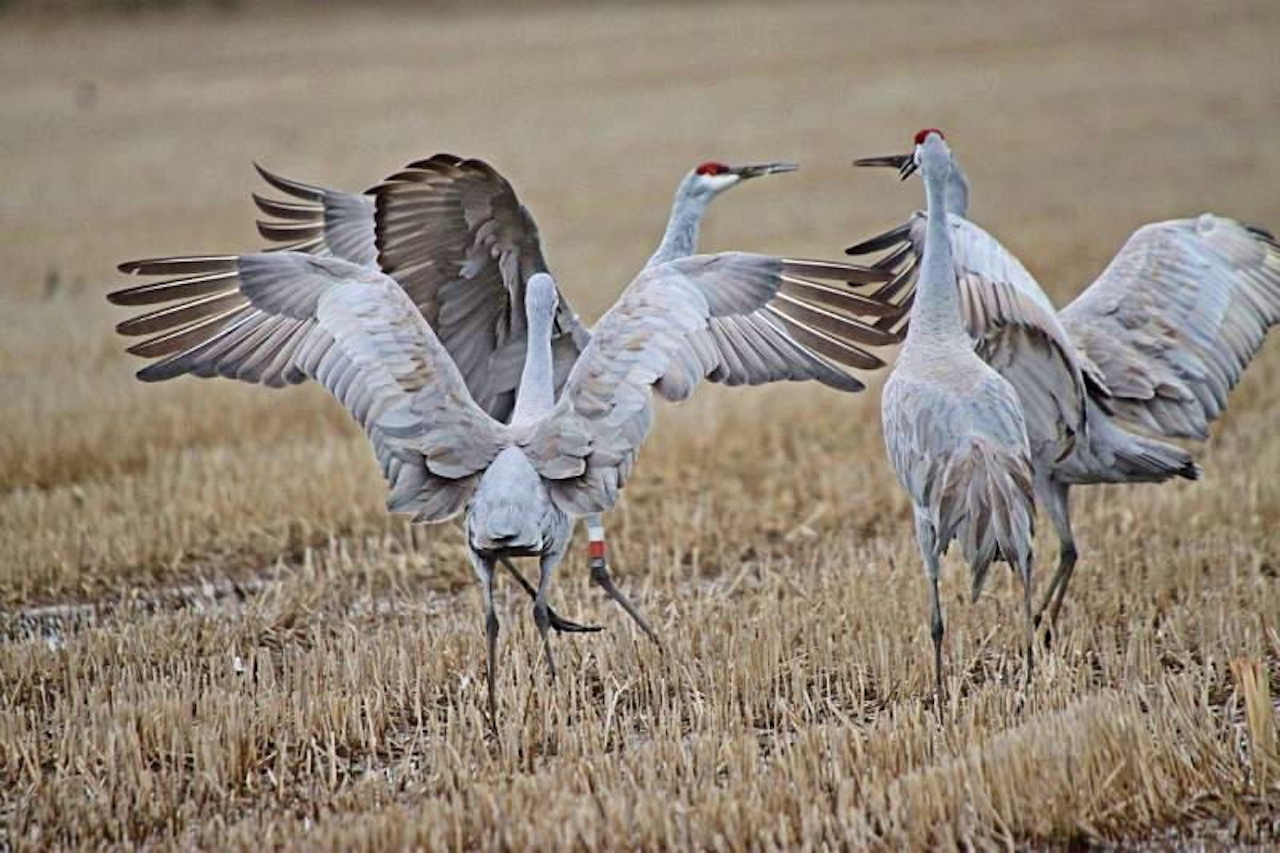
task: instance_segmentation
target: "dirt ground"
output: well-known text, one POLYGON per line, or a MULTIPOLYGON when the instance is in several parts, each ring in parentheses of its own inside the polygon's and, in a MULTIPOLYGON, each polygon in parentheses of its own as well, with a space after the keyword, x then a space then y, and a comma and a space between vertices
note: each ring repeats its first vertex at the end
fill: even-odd
MULTIPOLYGON (((1059 302, 1083 288, 1140 223, 1211 211, 1280 230, 1280 3, 934 4, 896 2, 353 12, 271 11, 0 20, 0 846, 788 848, 1269 842, 1280 840, 1280 769, 1273 714, 1247 714, 1280 693, 1280 342, 1268 341, 1200 455, 1202 482, 1077 491, 1074 516, 1083 554, 1061 629, 1021 706, 1018 592, 1004 571, 975 605, 958 564, 946 574, 948 704, 935 722, 925 588, 908 515, 878 434, 879 374, 859 397, 807 386, 702 390, 689 405, 665 409, 609 530, 617 578, 661 628, 662 655, 589 582, 580 541, 558 574, 554 603, 567 616, 608 626, 603 634, 557 640, 562 680, 549 683, 522 593, 504 587, 499 736, 485 726, 482 610, 456 525, 413 529, 383 511, 384 485, 364 439, 339 406, 314 386, 275 391, 220 380, 138 384, 103 293, 125 283, 113 266, 128 257, 253 249, 252 160, 291 176, 357 190, 436 150, 486 158, 506 173, 538 220, 550 262, 575 309, 595 318, 655 246, 676 181, 700 160, 798 159, 803 170, 733 190, 714 209, 702 245, 827 258, 920 205, 921 185, 849 167, 853 156, 900 151, 919 126, 943 127, 974 184, 973 216, 1015 250, 1059 302)), ((1047 529, 1038 540, 1041 582, 1056 556, 1047 529)))

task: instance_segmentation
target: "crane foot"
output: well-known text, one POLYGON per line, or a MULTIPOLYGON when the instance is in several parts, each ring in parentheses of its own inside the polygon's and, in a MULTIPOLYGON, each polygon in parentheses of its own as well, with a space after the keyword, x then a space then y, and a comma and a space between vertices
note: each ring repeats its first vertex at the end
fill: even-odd
MULTIPOLYGON (((584 625, 561 617, 548 605, 547 610, 549 628, 559 633, 588 633, 599 632, 603 630, 603 626, 584 625)), ((512 575, 531 598, 536 598, 537 590, 531 584, 507 558, 500 556, 499 561, 512 575)))
POLYGON ((616 587, 608 570, 607 561, 602 557, 592 557, 589 562, 592 580, 604 590, 609 597, 619 604, 655 644, 664 652, 666 651, 658 635, 627 597, 616 587))

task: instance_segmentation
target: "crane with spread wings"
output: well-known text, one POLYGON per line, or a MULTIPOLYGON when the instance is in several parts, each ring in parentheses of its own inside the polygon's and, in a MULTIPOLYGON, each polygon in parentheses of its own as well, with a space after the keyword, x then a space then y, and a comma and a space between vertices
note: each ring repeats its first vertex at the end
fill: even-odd
MULTIPOLYGON (((401 284, 454 359, 479 406, 502 422, 512 417, 527 334, 523 304, 525 283, 534 272, 549 271, 534 218, 502 174, 482 160, 438 154, 410 164, 361 195, 300 182, 257 167, 260 177, 279 193, 279 198, 254 193, 254 202, 267 218, 258 220, 258 232, 276 248, 341 259, 384 273, 401 284)), ((737 166, 709 160, 688 171, 677 187, 664 232, 645 268, 693 254, 710 204, 728 190, 754 178, 796 171, 797 164, 781 161, 737 166)), ((858 306, 857 296, 835 288, 823 293, 811 285, 802 299, 786 283, 771 307, 773 319, 806 345, 845 365, 870 370, 883 364, 855 343, 874 333, 872 329, 855 329, 862 338, 850 339, 844 309, 858 306)), ((652 640, 659 636, 628 597, 617 587, 609 570, 604 524, 600 513, 586 516, 591 579, 626 611, 652 640)), ((557 390, 591 335, 562 295, 552 336, 557 390)), ((205 301, 180 307, 184 315, 235 302, 215 276, 187 289, 205 301)), ((558 631, 596 630, 560 618, 552 612, 552 627, 558 631)), ((882 318, 874 324, 884 342, 892 342, 893 318, 882 318)), ((501 563, 532 597, 535 589, 505 557, 501 563)), ((876 274, 850 270, 848 274, 869 282, 876 274)), ((901 298, 902 282, 882 295, 901 298)), ((740 380, 730 371, 722 381, 732 384, 740 380)))
MULTIPOLYGON (((1035 616, 1056 623, 1078 555, 1067 502, 1072 485, 1160 482, 1176 477, 1195 479, 1201 474, 1190 453, 1166 439, 1208 439, 1209 424, 1224 412, 1230 393, 1280 317, 1280 246, 1270 233, 1215 214, 1148 224, 1134 233, 1100 276, 1060 312, 1018 259, 968 217, 970 184, 955 159, 946 187, 947 223, 965 327, 979 355, 1016 388, 1024 410, 1032 454, 1036 499, 1048 515, 1060 542, 1059 563, 1035 616)), ((874 266, 911 277, 924 253, 928 216, 917 211, 905 223, 847 249, 852 256, 885 252, 874 266)), ((918 144, 909 154, 861 158, 857 165, 896 167, 904 179, 918 169, 918 144)))
POLYGON ((864 388, 844 367, 877 368, 883 363, 867 349, 898 342, 892 327, 904 311, 900 303, 850 289, 847 284, 874 283, 883 291, 891 274, 845 264, 734 253, 689 257, 645 268, 590 331, 567 310, 537 250, 515 241, 496 219, 442 244, 475 249, 452 266, 424 261, 430 272, 398 279, 380 270, 332 255, 287 251, 240 255, 165 258, 124 263, 122 272, 169 277, 117 291, 108 297, 118 305, 161 306, 118 324, 121 334, 146 337, 129 351, 155 360, 138 372, 141 380, 157 381, 187 374, 280 386, 315 379, 331 392, 365 430, 389 485, 388 509, 433 523, 464 512, 469 554, 485 592, 490 712, 496 708, 493 659, 498 627, 492 592, 496 561, 519 556, 541 560, 533 614, 554 673, 547 629, 555 627, 547 598, 552 573, 568 547, 572 518, 605 512, 615 504, 652 422, 652 393, 672 401, 686 399, 701 380, 750 385, 786 380, 815 380, 848 393, 864 388), (491 287, 501 288, 498 300, 456 278, 492 266, 491 287), (466 324, 465 304, 491 313, 495 300, 502 322, 466 324), (498 365, 468 377, 468 366, 507 360, 520 370, 507 384, 498 365), (483 405, 514 388, 508 423, 483 405), (485 343, 478 351, 469 341, 475 335, 485 343))

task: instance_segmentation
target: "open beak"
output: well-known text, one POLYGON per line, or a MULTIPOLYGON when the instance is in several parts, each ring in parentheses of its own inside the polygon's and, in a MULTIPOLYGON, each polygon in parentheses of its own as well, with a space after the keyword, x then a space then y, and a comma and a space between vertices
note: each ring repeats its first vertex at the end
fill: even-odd
POLYGON ((905 154, 877 156, 860 158, 854 161, 854 166, 865 167, 891 167, 898 170, 900 179, 904 180, 916 171, 917 167, 913 153, 905 154))
POLYGON ((792 162, 779 161, 735 167, 732 171, 743 179, 795 171, 799 169, 799 165, 792 162))

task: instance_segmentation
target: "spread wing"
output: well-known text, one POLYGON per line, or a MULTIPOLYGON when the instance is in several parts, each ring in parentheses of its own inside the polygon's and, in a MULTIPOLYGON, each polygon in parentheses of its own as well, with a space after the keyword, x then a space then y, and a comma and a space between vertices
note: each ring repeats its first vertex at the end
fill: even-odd
MULTIPOLYGON (((504 177, 484 161, 441 154, 409 165, 361 196, 298 182, 258 169, 265 181, 291 198, 283 200, 254 196, 260 210, 275 219, 259 221, 259 233, 289 249, 344 258, 358 264, 381 269, 400 283, 452 356, 476 401, 494 417, 505 421, 513 407, 526 347, 524 285, 534 272, 547 272, 534 220, 504 177)), ((589 335, 562 296, 552 339, 558 389, 589 335)))
MULTIPOLYGON (((375 233, 380 268, 400 282, 452 356, 479 404, 499 418, 508 416, 519 381, 527 335, 524 307, 524 285, 533 273, 548 271, 533 218, 520 203, 509 182, 484 161, 438 154, 394 174, 372 190, 375 200, 375 233)), ((585 330, 562 297, 552 337, 557 379, 563 379, 585 342, 585 330)))
MULTIPOLYGON (((781 292, 803 293, 811 279, 841 280, 847 274, 839 264, 787 260, 739 253, 689 257, 643 271, 595 327, 590 342, 572 370, 556 408, 536 426, 525 449, 548 484, 553 499, 566 513, 581 514, 606 510, 614 504, 652 422, 652 392, 674 402, 687 398, 701 379, 722 380, 732 374, 740 383, 753 385, 782 380, 816 380, 845 391, 861 391, 863 385, 798 336, 793 336, 788 316, 773 304, 781 292)), ((897 337, 842 311, 842 347, 857 351, 877 366, 880 361, 852 343, 874 346, 897 342, 897 337)), ((900 307, 861 297, 864 316, 897 316, 900 307)))
POLYGON ((289 198, 283 199, 271 198, 255 193, 254 200, 260 211, 273 219, 259 219, 256 226, 264 239, 280 244, 277 249, 304 252, 320 256, 341 258, 361 266, 377 268, 377 253, 374 230, 374 198, 368 194, 356 194, 298 182, 273 173, 255 163, 258 174, 271 186, 289 198))
POLYGON ((1150 224, 1136 231, 1100 277, 1060 314, 1063 325, 1104 376, 1108 394, 1098 401, 1117 417, 1164 437, 1207 438, 1208 426, 1225 409, 1228 394, 1262 344, 1269 328, 1280 321, 1280 249, 1271 234, 1207 213, 1197 218, 1150 224))
MULTIPOLYGON (((1092 368, 1080 355, 1043 290, 1019 260, 986 231, 961 216, 949 215, 954 262, 964 318, 977 353, 1015 387, 1022 405, 1033 452, 1056 460, 1070 451, 1085 425, 1085 408, 1092 368)), ((906 224, 848 249, 852 255, 888 250, 882 263, 900 275, 912 275, 923 253, 925 216, 917 212, 906 224)))
POLYGON ((384 274, 338 259, 288 252, 233 256, 155 259, 122 263, 122 272, 180 277, 115 291, 108 298, 120 306, 174 303, 121 322, 116 329, 124 335, 149 337, 129 349, 132 354, 158 359, 138 372, 139 379, 156 382, 184 374, 225 377, 276 386, 315 378, 346 408, 368 435, 391 489, 388 506, 392 511, 413 513, 418 520, 437 522, 461 510, 480 473, 501 447, 501 427, 476 406, 449 355, 401 288, 384 274))
MULTIPOLYGON (((546 270, 534 221, 503 176, 483 162, 441 154, 409 166, 363 196, 294 181, 258 168, 268 184, 291 198, 283 200, 254 196, 259 209, 276 219, 258 221, 260 234, 291 249, 338 257, 381 269, 403 284, 459 366, 475 399, 493 416, 504 421, 510 416, 526 348, 523 300, 524 283, 532 273, 546 270)), ((884 364, 861 347, 845 335, 844 311, 867 309, 864 299, 845 287, 785 279, 770 307, 773 321, 808 348, 850 368, 875 369, 884 364)), ((559 390, 590 335, 562 297, 553 336, 554 387, 559 390)), ((739 332, 732 322, 716 340, 726 342, 722 368, 711 380, 735 386, 752 380, 735 356, 739 332)), ((897 296, 907 308, 911 297, 901 276, 874 296, 882 301, 897 296)), ((842 282, 855 284, 882 281, 884 276, 843 266, 842 282)), ((901 337, 893 326, 902 314, 879 318, 875 328, 901 337)))

